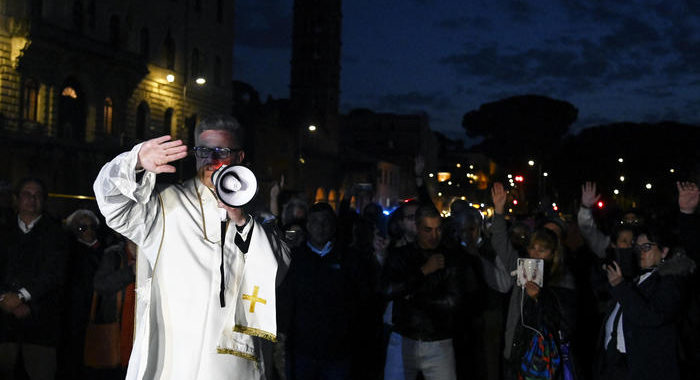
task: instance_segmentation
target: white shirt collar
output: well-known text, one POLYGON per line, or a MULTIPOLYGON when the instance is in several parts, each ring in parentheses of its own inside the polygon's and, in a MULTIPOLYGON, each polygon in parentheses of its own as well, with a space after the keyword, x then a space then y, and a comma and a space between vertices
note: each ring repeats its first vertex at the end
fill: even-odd
POLYGON ((29 223, 30 224, 25 224, 18 215, 17 219, 18 221, 18 225, 20 229, 24 234, 28 233, 33 229, 36 224, 42 217, 42 215, 40 215, 29 223))

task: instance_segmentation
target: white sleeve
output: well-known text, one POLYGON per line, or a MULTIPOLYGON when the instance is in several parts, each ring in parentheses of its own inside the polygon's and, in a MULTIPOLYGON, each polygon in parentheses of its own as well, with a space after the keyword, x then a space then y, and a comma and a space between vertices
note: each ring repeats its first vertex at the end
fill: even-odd
MULTIPOLYGON (((141 144, 137 144, 131 151, 119 155, 103 166, 94 183, 93 188, 100 211, 104 215, 106 224, 117 232, 133 241, 139 246, 150 245, 153 239, 160 239, 161 206, 158 196, 154 191, 156 179, 156 173, 144 171, 141 180, 137 182, 137 174, 136 165, 141 144)), ((153 264, 155 257, 146 257, 153 264)), ((158 252, 149 252, 156 256, 158 252)))

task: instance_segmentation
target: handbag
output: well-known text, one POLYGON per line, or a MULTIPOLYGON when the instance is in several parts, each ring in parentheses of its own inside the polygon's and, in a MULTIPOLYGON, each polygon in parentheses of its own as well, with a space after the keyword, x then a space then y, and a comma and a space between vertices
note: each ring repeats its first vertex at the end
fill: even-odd
MULTIPOLYGON (((95 322, 95 318, 98 296, 95 291, 93 295, 89 321, 86 330, 84 356, 84 366, 92 368, 114 368, 119 367, 121 363, 120 340, 120 322, 118 317, 116 322, 99 324, 95 322)), ((117 316, 121 314, 120 310, 122 305, 122 292, 117 292, 117 316)))

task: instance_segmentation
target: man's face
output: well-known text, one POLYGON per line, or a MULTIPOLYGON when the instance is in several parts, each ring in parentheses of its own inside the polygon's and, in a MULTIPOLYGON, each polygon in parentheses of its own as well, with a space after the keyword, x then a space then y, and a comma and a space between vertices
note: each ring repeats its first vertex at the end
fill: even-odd
POLYGON ((211 177, 214 171, 223 165, 232 165, 241 163, 244 157, 244 153, 235 138, 230 132, 222 130, 205 130, 199 136, 199 146, 209 148, 228 148, 232 150, 229 156, 224 158, 218 157, 214 152, 208 157, 201 158, 196 156, 196 164, 198 175, 203 184, 211 188, 213 187, 211 177))
POLYGON ((427 249, 436 249, 440 243, 441 239, 441 221, 440 217, 423 217, 417 224, 417 234, 416 241, 420 248, 427 249))
POLYGON ((313 212, 308 215, 307 226, 308 238, 313 245, 319 248, 326 244, 328 241, 332 240, 335 234, 336 230, 335 216, 327 212, 313 212))
POLYGON ((639 263, 641 268, 644 269, 651 268, 659 264, 668 252, 668 248, 662 248, 657 244, 650 241, 646 235, 643 234, 637 237, 635 247, 636 250, 639 254, 639 263))
POLYGON ((41 185, 34 182, 28 182, 22 186, 19 192, 17 202, 17 210, 19 215, 38 216, 43 212, 44 196, 41 185))
POLYGON ((403 215, 400 224, 401 230, 404 236, 407 241, 411 241, 415 240, 417 229, 415 219, 415 214, 417 209, 417 205, 413 205, 411 206, 406 206, 403 210, 403 215))

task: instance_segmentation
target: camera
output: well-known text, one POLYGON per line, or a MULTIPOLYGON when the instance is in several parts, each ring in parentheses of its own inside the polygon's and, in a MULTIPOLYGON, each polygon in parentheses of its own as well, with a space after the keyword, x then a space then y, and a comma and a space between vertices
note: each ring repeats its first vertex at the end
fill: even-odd
POLYGON ((541 287, 543 286, 544 270, 544 262, 542 259, 518 258, 517 261, 516 277, 517 281, 517 285, 523 287, 529 280, 541 287))

